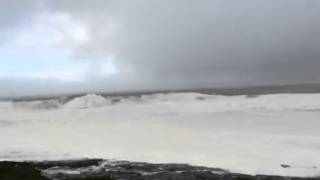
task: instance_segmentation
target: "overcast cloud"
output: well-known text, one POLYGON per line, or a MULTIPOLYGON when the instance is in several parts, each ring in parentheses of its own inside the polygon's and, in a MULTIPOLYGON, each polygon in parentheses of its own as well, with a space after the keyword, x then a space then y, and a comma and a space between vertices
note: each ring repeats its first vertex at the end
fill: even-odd
MULTIPOLYGON (((199 0, 52 0, 2 0, 0 10, 0 49, 20 54, 22 50, 39 51, 46 49, 47 54, 38 59, 46 59, 46 63, 62 63, 54 59, 60 58, 68 61, 69 67, 62 71, 57 69, 57 75, 48 74, 48 78, 16 76, 17 69, 1 68, 1 64, 7 64, 13 58, 0 51, 1 60, 0 71, 8 71, 13 73, 0 74, 0 96, 103 90, 108 91, 150 89, 211 87, 299 83, 320 83, 320 77, 320 2, 315 0, 199 0), (79 62, 86 64, 85 70, 74 70, 79 62), (71 75, 68 80, 65 70, 71 75)), ((32 63, 36 66, 42 66, 33 62, 33 53, 26 54, 19 63, 24 64, 32 63)), ((31 73, 33 66, 29 67, 31 73)))

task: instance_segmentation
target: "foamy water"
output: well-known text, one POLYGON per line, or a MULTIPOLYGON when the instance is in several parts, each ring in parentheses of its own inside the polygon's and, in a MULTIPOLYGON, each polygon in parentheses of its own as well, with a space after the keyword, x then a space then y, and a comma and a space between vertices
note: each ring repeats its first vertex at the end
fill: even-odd
POLYGON ((172 162, 223 168, 236 172, 255 174, 269 174, 299 176, 311 176, 320 175, 320 120, 320 94, 290 94, 264 95, 256 97, 207 95, 195 93, 175 93, 171 94, 158 94, 127 98, 118 97, 116 102, 114 98, 106 98, 93 94, 77 98, 63 104, 56 100, 12 103, 14 102, 0 102, 0 160, 50 160, 88 157, 89 158, 122 159, 134 161, 159 162, 167 163, 172 162), (281 164, 288 164, 293 167, 286 169, 280 167, 281 164))

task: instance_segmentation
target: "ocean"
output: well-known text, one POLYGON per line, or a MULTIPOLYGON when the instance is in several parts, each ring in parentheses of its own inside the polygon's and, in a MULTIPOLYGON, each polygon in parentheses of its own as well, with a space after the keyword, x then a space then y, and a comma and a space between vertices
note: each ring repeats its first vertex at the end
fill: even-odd
POLYGON ((118 95, 108 96, 101 94, 90 94, 69 98, 60 98, 22 101, 0 101, 0 161, 35 161, 92 158, 99 158, 111 161, 118 161, 125 160, 137 162, 160 163, 185 163, 197 166, 203 166, 220 168, 233 172, 254 175, 258 174, 305 177, 320 176, 320 120, 320 93, 286 93, 243 95, 220 95, 212 93, 188 92, 172 92, 168 93, 154 93, 124 96, 118 95), (283 168, 286 164, 291 168, 283 168))

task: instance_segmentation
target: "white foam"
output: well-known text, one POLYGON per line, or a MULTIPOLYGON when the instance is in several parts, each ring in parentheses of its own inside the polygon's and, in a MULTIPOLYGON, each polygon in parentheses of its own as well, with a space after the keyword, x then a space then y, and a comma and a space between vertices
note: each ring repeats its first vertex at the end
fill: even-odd
POLYGON ((88 95, 80 97, 78 97, 65 104, 64 107, 71 108, 89 108, 100 107, 108 104, 108 101, 103 97, 99 95, 93 94, 88 94, 88 95))
POLYGON ((11 104, 12 108, 17 109, 21 109, 38 110, 42 110, 55 109, 60 107, 61 105, 59 101, 57 100, 44 100, 42 101, 29 101, 19 102, 15 102, 11 104))
POLYGON ((263 95, 258 97, 206 95, 195 93, 176 93, 174 94, 163 94, 147 95, 140 98, 119 98, 120 102, 111 104, 111 99, 96 95, 89 95, 77 98, 56 109, 18 109, 9 102, 0 104, 0 159, 12 160, 53 159, 85 157, 93 158, 122 159, 134 161, 190 163, 190 164, 224 168, 237 172, 253 174, 265 174, 299 176, 311 176, 320 175, 320 128, 320 94, 287 94, 263 95), (280 164, 290 164, 293 168, 282 168, 280 164), (304 168, 314 166, 318 168, 304 168))

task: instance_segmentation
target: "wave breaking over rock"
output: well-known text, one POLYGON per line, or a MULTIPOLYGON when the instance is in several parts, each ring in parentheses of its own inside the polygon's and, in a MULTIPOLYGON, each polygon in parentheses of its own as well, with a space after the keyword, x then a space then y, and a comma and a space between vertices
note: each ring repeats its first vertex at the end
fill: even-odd
POLYGON ((235 96, 211 95, 198 93, 173 93, 163 94, 159 93, 155 94, 136 96, 105 96, 94 94, 88 94, 84 96, 76 97, 67 101, 58 99, 30 101, 0 102, 0 109, 35 110, 46 110, 66 108, 77 109, 81 109, 94 108, 113 105, 131 105, 144 103, 145 104, 155 104, 164 103, 178 105, 180 103, 189 104, 194 103, 204 105, 204 106, 209 105, 216 111, 226 111, 249 110, 266 110, 297 111, 320 111, 320 94, 278 94, 254 96, 247 96, 243 95, 235 96))
POLYGON ((4 169, 6 169, 5 176, 8 179, 15 177, 22 176, 26 179, 34 180, 36 179, 43 180, 47 179, 62 180, 82 179, 83 180, 89 179, 110 180, 191 180, 319 180, 320 177, 305 178, 278 176, 258 175, 253 176, 244 174, 234 173, 222 169, 197 166, 193 166, 186 164, 155 164, 139 162, 119 161, 113 161, 98 159, 85 159, 81 160, 50 161, 32 162, 26 162, 22 163, 14 162, 0 162, 0 172, 4 169))
POLYGON ((108 103, 107 99, 102 96, 94 94, 89 94, 81 97, 77 97, 70 101, 65 104, 64 107, 71 108, 88 108, 99 107, 107 105, 108 103))
POLYGON ((163 163, 167 162, 184 163, 201 166, 217 167, 241 173, 254 175, 261 174, 304 177, 320 175, 320 145, 319 121, 320 113, 320 94, 280 94, 253 96, 233 96, 211 95, 196 93, 170 93, 166 94, 155 94, 136 96, 105 96, 93 94, 74 98, 69 98, 64 101, 57 99, 38 101, 10 102, 0 102, 0 160, 14 161, 71 159, 76 158, 99 158, 106 159, 111 158, 154 163, 163 163), (290 168, 282 168, 279 164, 290 165, 290 168))

